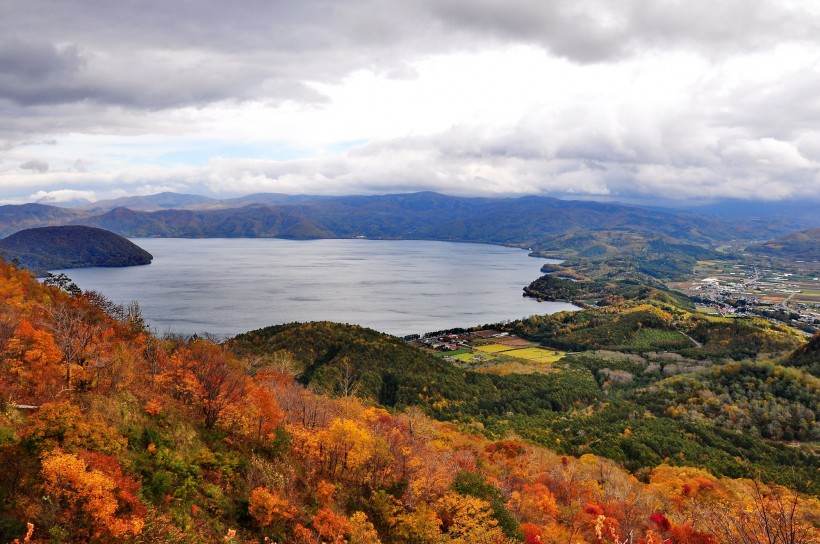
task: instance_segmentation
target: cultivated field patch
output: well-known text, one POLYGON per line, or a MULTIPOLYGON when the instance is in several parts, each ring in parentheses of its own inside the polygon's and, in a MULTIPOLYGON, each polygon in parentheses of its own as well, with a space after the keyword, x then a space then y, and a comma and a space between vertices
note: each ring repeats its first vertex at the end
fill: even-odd
POLYGON ((468 363, 483 363, 495 360, 497 359, 497 357, 489 354, 483 353, 471 353, 461 353, 454 356, 453 358, 461 362, 468 363))
POLYGON ((509 351, 514 348, 510 346, 501 344, 494 343, 490 344, 475 346, 476 350, 488 353, 499 353, 509 351))
POLYGON ((547 360, 555 359, 556 360, 560 359, 564 354, 555 350, 549 350, 541 348, 526 348, 524 349, 518 349, 511 351, 504 352, 504 355, 518 358, 536 361, 547 360))
POLYGON ((533 342, 514 336, 499 338, 495 339, 495 341, 498 344, 515 347, 529 347, 534 345, 533 342))
POLYGON ((466 353, 468 354, 473 351, 469 349, 459 349, 457 350, 445 351, 437 352, 433 353, 433 356, 440 358, 453 356, 466 353))
POLYGON ((540 373, 544 374, 556 371, 551 363, 531 361, 524 362, 517 360, 510 360, 490 365, 480 369, 482 372, 502 375, 513 374, 525 374, 540 373))

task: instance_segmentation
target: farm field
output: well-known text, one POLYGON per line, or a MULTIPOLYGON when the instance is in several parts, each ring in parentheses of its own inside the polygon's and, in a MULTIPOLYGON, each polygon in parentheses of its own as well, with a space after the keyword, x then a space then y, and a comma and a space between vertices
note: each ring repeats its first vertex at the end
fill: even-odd
POLYGON ((483 363, 495 360, 498 358, 492 355, 481 353, 472 353, 468 352, 466 353, 461 353, 454 356, 453 358, 461 362, 470 363, 483 363))
POLYGON ((792 300, 799 302, 817 303, 820 302, 820 285, 816 282, 812 283, 800 283, 796 284, 797 288, 801 290, 801 293, 796 293, 792 300))
POLYGON ((458 349, 458 350, 435 352, 434 351, 433 356, 440 358, 447 357, 452 357, 463 354, 469 354, 473 351, 469 349, 458 349))
MULTIPOLYGON (((490 340, 485 337, 478 338, 476 343, 471 342, 476 338, 468 338, 468 344, 455 350, 435 351, 434 356, 454 363, 461 367, 476 371, 498 374, 526 374, 555 372, 553 364, 563 358, 567 353, 554 349, 542 347, 538 344, 516 336, 503 336, 490 340)), ((422 342, 421 347, 428 352, 432 351, 422 342)), ((438 338, 434 341, 444 341, 444 338, 438 338)))
POLYGON ((555 371, 551 363, 540 361, 529 361, 525 362, 518 360, 510 360, 488 365, 479 369, 483 372, 502 375, 515 374, 528 374, 537 373, 546 374, 555 371))
MULTIPOLYGON (((479 353, 493 355, 500 357, 512 357, 518 359, 523 359, 528 361, 545 362, 554 362, 560 360, 565 354, 564 352, 538 347, 518 347, 496 343, 475 346, 474 350, 479 353)), ((465 359, 461 357, 462 354, 467 355, 463 349, 456 352, 449 352, 447 356, 453 356, 458 360, 472 362, 472 358, 465 359)), ((527 343, 526 346, 532 346, 532 343, 527 343)))
POLYGON ((504 352, 504 356, 508 356, 535 361, 546 361, 553 362, 559 360, 565 353, 554 350, 549 350, 541 348, 525 348, 504 352))
POLYGON ((509 337, 496 338, 494 343, 515 347, 530 347, 534 345, 533 342, 518 337, 512 336, 507 336, 509 337))
POLYGON ((509 351, 515 349, 512 346, 494 343, 492 344, 480 345, 475 347, 476 350, 488 353, 499 353, 509 351))

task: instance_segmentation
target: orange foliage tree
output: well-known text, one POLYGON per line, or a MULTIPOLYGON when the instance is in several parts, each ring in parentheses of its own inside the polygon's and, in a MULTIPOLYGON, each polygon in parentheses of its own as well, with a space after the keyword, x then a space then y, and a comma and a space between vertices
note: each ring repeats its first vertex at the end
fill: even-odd
POLYGON ((84 536, 106 540, 140 533, 144 523, 142 516, 143 512, 133 512, 130 516, 119 512, 123 506, 134 507, 135 503, 131 501, 125 506, 119 499, 124 495, 130 494, 131 490, 127 489, 122 493, 118 493, 117 481, 100 470, 90 468, 85 461, 76 455, 62 452, 58 449, 50 452, 42 459, 43 492, 54 500, 59 507, 58 520, 79 533, 75 536, 84 536))
POLYGON ((180 348, 171 356, 168 367, 161 377, 161 381, 170 386, 174 396, 198 410, 203 419, 205 427, 209 429, 215 426, 226 409, 243 401, 248 379, 242 364, 224 347, 202 339, 197 339, 180 348))
POLYGON ((256 523, 261 527, 266 527, 275 523, 283 523, 292 520, 298 511, 280 491, 271 491, 265 487, 261 486, 256 488, 251 492, 248 510, 256 523))
POLYGON ((345 536, 350 534, 351 530, 351 525, 349 521, 346 517, 335 512, 327 507, 322 507, 315 515, 312 522, 314 528, 320 536, 322 541, 328 544, 342 544, 346 543, 345 536))
POLYGON ((58 394, 60 385, 62 353, 49 332, 36 329, 28 320, 22 319, 14 334, 7 342, 0 356, 0 366, 3 376, 9 385, 9 390, 5 393, 15 402, 42 402, 50 400, 58 394))

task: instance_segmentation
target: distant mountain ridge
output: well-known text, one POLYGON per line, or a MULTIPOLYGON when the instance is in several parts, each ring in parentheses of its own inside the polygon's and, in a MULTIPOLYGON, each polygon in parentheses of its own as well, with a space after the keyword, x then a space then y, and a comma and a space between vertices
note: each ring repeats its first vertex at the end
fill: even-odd
POLYGON ((98 201, 81 206, 79 209, 89 211, 108 211, 117 208, 128 208, 132 210, 147 211, 154 211, 164 209, 177 209, 214 202, 216 200, 205 196, 167 192, 163 192, 154 195, 142 196, 124 197, 115 199, 98 201))
POLYGON ((0 255, 7 261, 17 260, 24 267, 39 273, 49 270, 95 266, 106 267, 117 267, 149 264, 153 259, 152 255, 132 242, 114 233, 102 229, 85 226, 55 226, 26 229, 18 232, 0 241, 0 255))
POLYGON ((814 228, 792 233, 785 236, 759 244, 753 245, 747 248, 748 251, 767 255, 775 257, 808 260, 820 261, 820 228, 814 228))
POLYGON ((0 235, 7 235, 26 227, 73 224, 96 226, 130 237, 237 237, 328 238, 427 239, 504 244, 525 247, 543 247, 563 234, 579 231, 616 231, 639 234, 648 238, 665 237, 673 241, 708 245, 739 238, 771 238, 786 233, 781 227, 764 223, 748 224, 736 219, 731 222, 683 211, 587 201, 572 201, 540 196, 512 198, 458 197, 429 192, 368 196, 336 196, 257 194, 235 199, 217 200, 199 196, 170 193, 99 202, 82 209, 66 209, 34 204, 0 207, 0 235))
POLYGON ((66 224, 83 217, 83 213, 78 211, 55 206, 33 203, 18 205, 0 205, 0 236, 5 236, 27 228, 66 224))

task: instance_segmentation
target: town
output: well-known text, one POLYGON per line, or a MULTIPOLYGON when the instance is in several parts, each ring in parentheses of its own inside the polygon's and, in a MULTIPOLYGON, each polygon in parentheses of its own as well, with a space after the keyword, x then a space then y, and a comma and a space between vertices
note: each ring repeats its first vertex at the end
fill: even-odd
POLYGON ((759 316, 774 322, 787 324, 809 335, 820 330, 820 263, 798 261, 785 265, 779 262, 761 263, 748 263, 729 261, 699 261, 694 280, 686 282, 671 282, 668 286, 689 296, 702 312, 729 317, 759 316))

